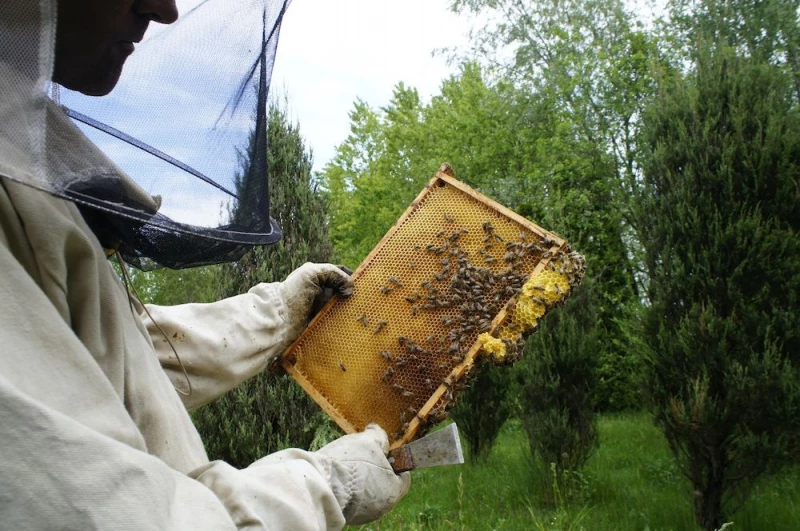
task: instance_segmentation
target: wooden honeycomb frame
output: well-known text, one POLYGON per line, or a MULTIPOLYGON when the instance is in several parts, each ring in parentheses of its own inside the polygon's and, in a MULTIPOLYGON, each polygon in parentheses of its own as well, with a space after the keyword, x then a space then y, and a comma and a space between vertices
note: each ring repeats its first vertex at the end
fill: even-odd
MULTIPOLYGON (((445 164, 353 274, 355 292, 351 297, 331 300, 282 356, 282 366, 347 434, 363 430, 368 422, 377 422, 389 433, 392 449, 410 441, 443 418, 477 364, 486 338, 518 335, 512 320, 523 282, 555 271, 552 262, 570 251, 565 241, 456 180, 449 165, 445 164), (457 279, 477 277, 488 279, 488 288, 478 281, 466 295, 457 279), (488 308, 474 300, 487 301, 492 301, 488 308), (536 247, 536 252, 516 251, 536 247), (518 253, 518 262, 511 251, 518 253)), ((572 282, 550 293, 551 301, 542 306, 537 316, 568 296, 572 282)), ((511 351, 515 343, 505 340, 511 351)), ((505 359, 514 362, 518 354, 505 359)))

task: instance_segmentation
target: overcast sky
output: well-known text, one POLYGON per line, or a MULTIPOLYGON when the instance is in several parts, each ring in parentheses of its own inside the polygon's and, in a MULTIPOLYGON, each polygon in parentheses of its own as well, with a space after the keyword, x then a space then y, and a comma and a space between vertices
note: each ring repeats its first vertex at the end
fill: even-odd
POLYGON ((425 100, 437 92, 440 84, 452 71, 443 55, 432 56, 433 50, 466 45, 469 26, 467 20, 452 13, 447 8, 448 0, 293 0, 284 19, 272 81, 273 94, 288 92, 292 118, 299 122, 301 131, 314 152, 314 170, 321 170, 333 156, 336 146, 349 135, 349 112, 358 97, 375 107, 384 106, 390 101, 393 87, 400 81, 417 88, 425 100))
MULTIPOLYGON (((314 170, 321 170, 333 156, 337 145, 344 141, 349 133, 349 112, 358 97, 376 108, 388 104, 394 87, 400 81, 418 89, 425 102, 437 92, 441 83, 455 69, 447 65, 446 54, 432 54, 435 50, 445 48, 464 48, 472 21, 464 15, 455 15, 447 7, 451 0, 293 0, 284 19, 272 81, 273 95, 288 93, 292 118, 298 122, 308 145, 314 152, 314 170)), ((627 0, 629 7, 642 14, 662 4, 666 0, 627 0)))

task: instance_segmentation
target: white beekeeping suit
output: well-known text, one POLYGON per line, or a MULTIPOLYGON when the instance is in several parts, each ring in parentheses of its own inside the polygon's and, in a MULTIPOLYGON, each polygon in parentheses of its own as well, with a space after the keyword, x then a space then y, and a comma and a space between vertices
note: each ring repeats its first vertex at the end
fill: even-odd
POLYGON ((287 450, 264 457, 241 471, 219 461, 210 462, 186 410, 211 400, 262 370, 304 328, 312 301, 323 285, 335 285, 345 292, 350 279, 334 266, 308 264, 295 271, 284 283, 260 284, 246 294, 212 304, 149 308, 153 319, 173 339, 194 390, 186 397, 175 392, 186 387, 184 374, 169 345, 140 306, 132 307, 124 288, 106 260, 103 247, 77 207, 61 192, 88 174, 110 176, 130 201, 155 213, 159 205, 104 156, 45 95, 54 67, 56 8, 53 0, 5 0, 0 7, 0 298, 3 310, 0 333, 0 525, 4 529, 196 529, 334 529, 375 519, 390 509, 408 490, 409 476, 395 476, 385 457, 388 444, 385 433, 378 427, 342 438, 317 452, 287 450))

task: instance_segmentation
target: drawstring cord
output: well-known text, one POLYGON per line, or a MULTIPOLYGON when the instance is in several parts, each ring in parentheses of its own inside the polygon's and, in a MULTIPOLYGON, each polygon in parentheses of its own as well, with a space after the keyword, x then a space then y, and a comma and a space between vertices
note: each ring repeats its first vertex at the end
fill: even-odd
POLYGON ((163 328, 152 316, 139 295, 131 279, 125 263, 121 255, 117 249, 107 250, 105 254, 114 255, 120 267, 131 311, 135 313, 131 291, 147 315, 163 336, 169 345, 175 356, 182 370, 188 386, 188 392, 184 391, 173 385, 174 389, 183 396, 191 396, 193 391, 191 382, 185 367, 174 345, 163 328))

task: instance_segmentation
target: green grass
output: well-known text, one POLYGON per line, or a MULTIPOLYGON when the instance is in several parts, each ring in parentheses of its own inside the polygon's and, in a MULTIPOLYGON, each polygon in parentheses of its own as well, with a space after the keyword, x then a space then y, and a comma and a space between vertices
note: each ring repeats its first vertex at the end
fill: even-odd
MULTIPOLYGON (((508 422, 486 462, 472 466, 468 464, 413 472, 411 492, 393 511, 377 522, 361 528, 365 530, 534 530, 695 531, 689 485, 680 475, 662 435, 652 424, 646 414, 603 416, 599 423, 601 444, 583 471, 566 484, 559 482, 559 492, 554 494, 552 472, 532 466, 527 454, 527 441, 517 422, 508 422)), ((795 468, 761 481, 744 507, 730 518, 734 525, 728 531, 794 531, 800 529, 800 469, 795 468)))

